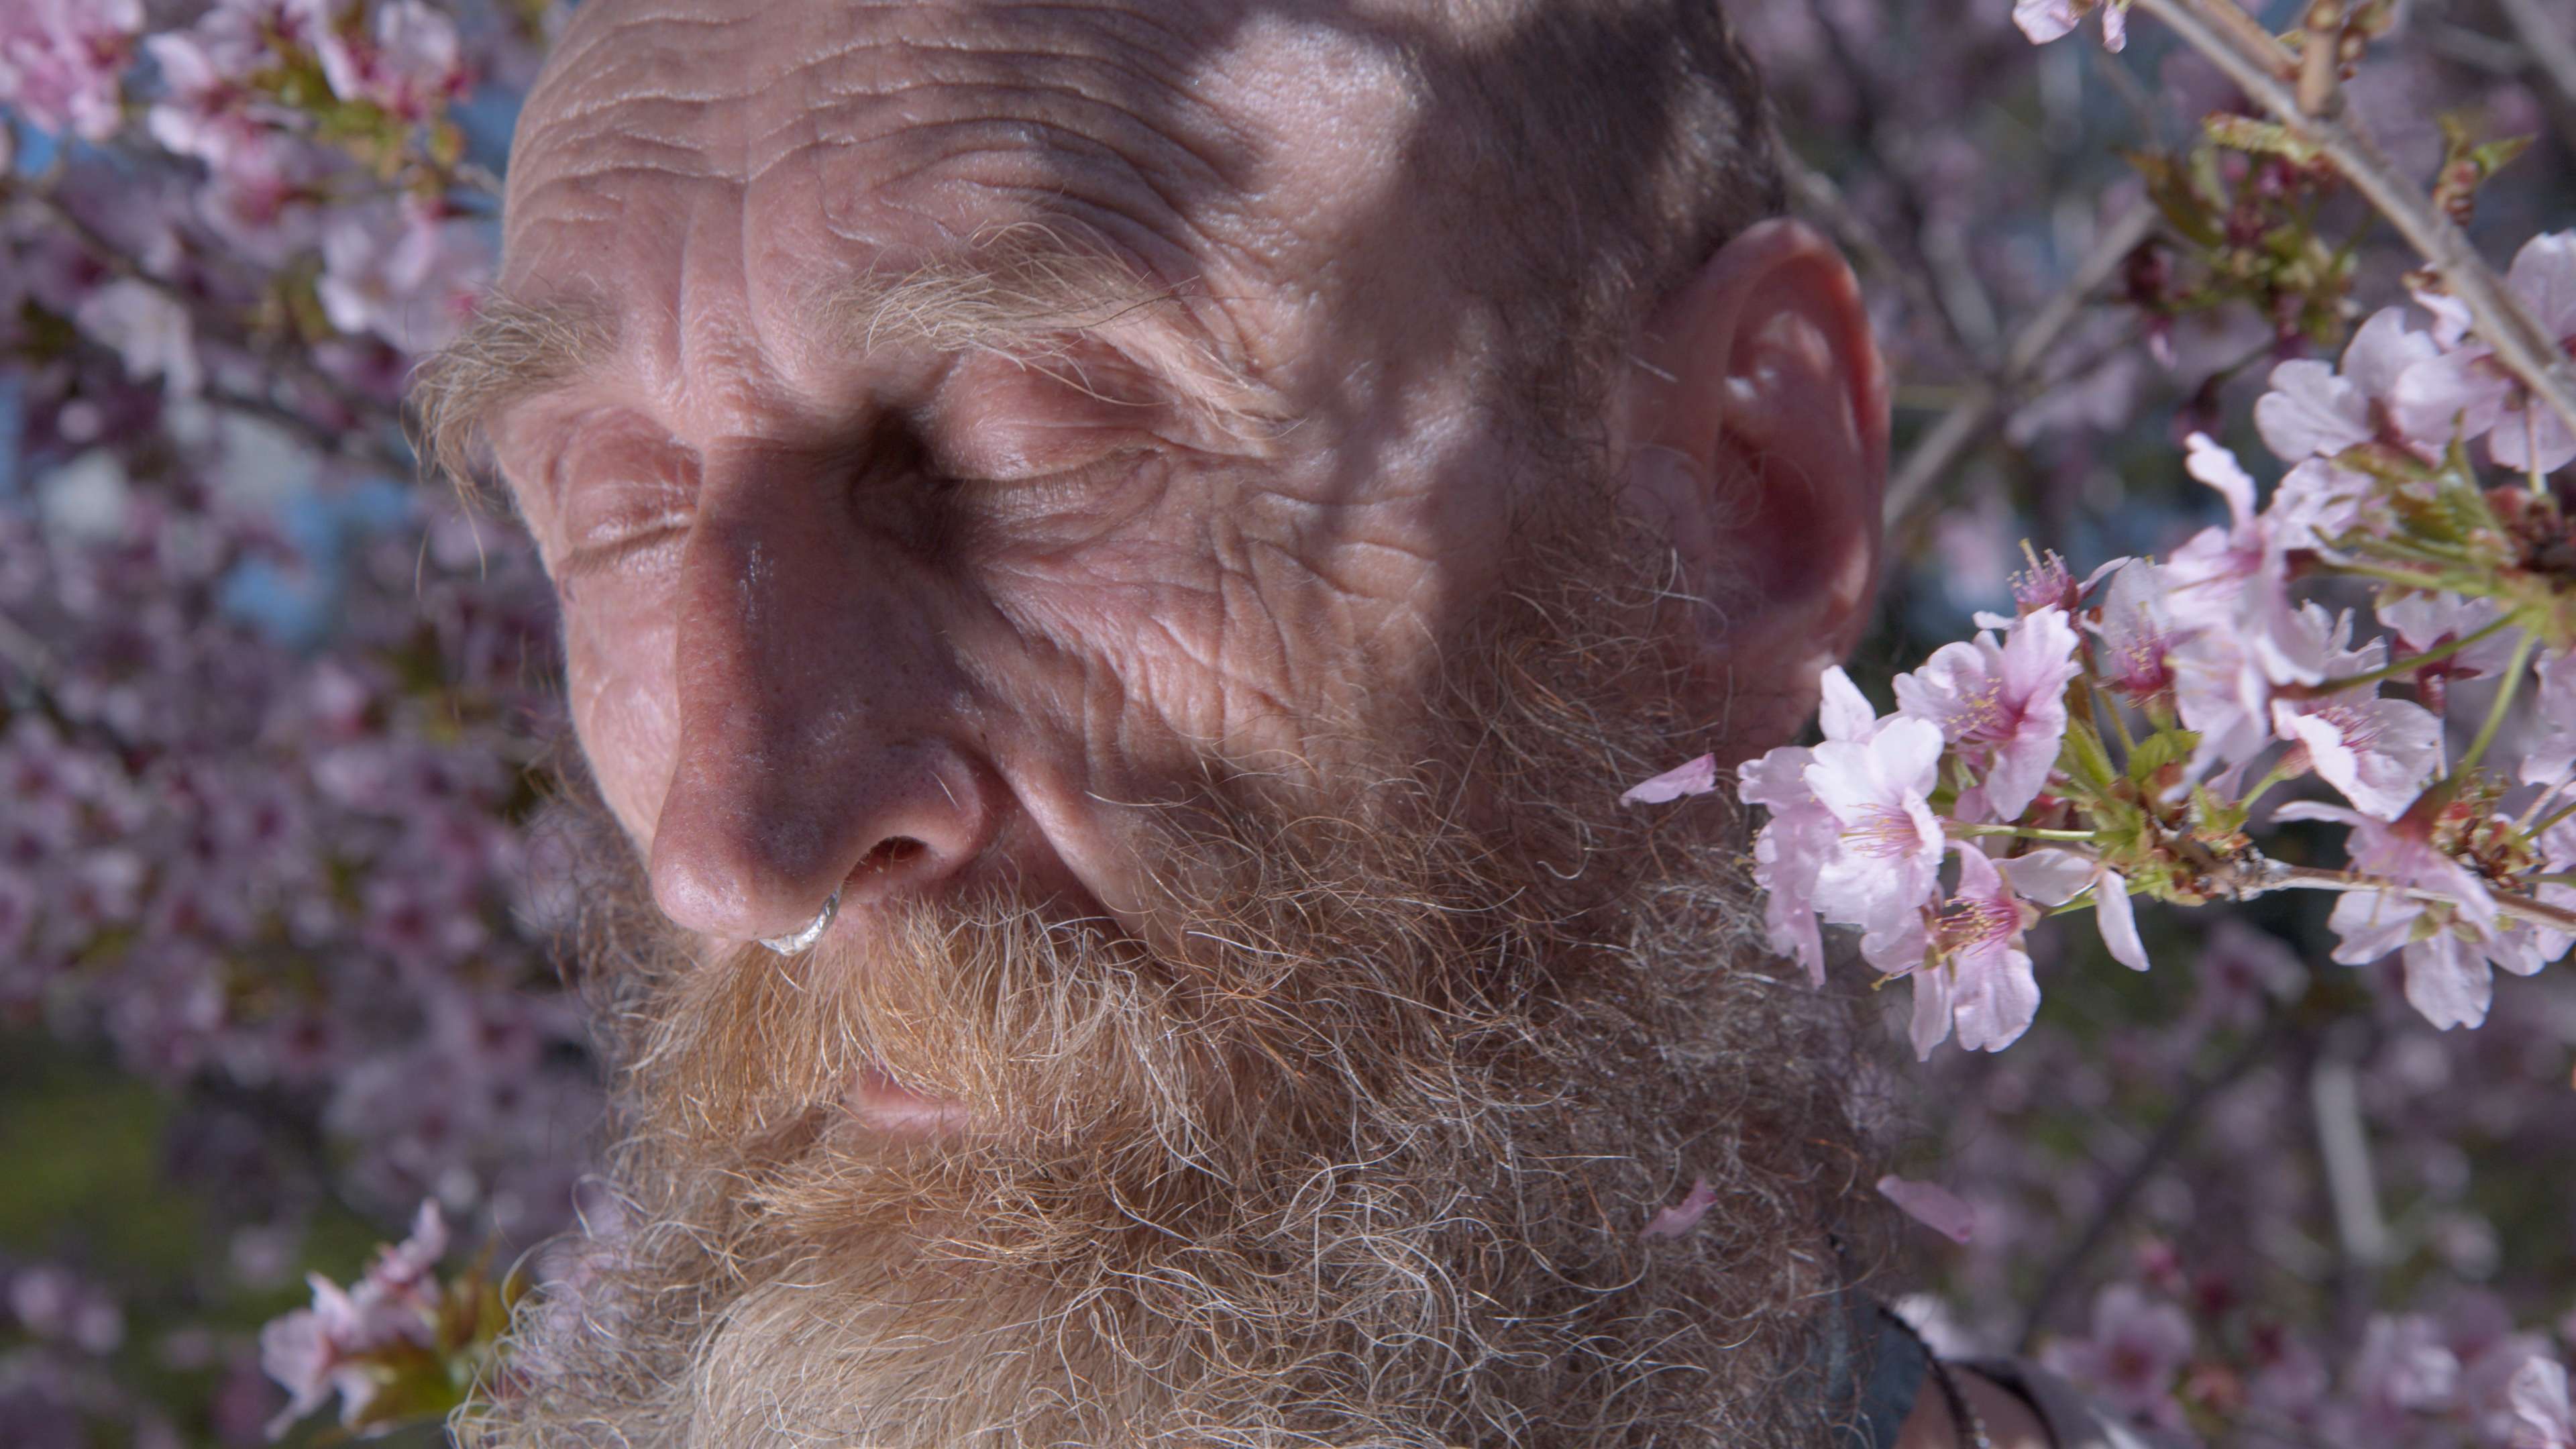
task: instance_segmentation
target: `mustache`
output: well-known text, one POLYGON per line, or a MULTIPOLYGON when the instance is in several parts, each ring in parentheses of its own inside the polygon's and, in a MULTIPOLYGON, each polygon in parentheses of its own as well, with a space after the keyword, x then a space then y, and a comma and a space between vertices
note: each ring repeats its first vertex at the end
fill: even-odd
POLYGON ((632 1075, 660 1123, 717 1150, 762 1151, 823 1129, 856 1083, 868 1078, 963 1109, 970 1142, 1006 1135, 1024 1151, 1052 1143, 1090 1153, 1104 1141, 1143 1140, 1181 1160, 1212 1161, 1255 1126, 1419 1097, 1409 1081, 1515 1017, 1513 984, 1518 890, 1488 890, 1470 861, 1433 862, 1421 836, 1391 836, 1380 819, 1270 818, 1248 805, 1194 823, 1196 849, 1172 853, 1161 900, 1146 913, 1150 943, 1109 922, 1015 899, 1003 887, 882 907, 794 958, 746 947, 677 970, 656 990, 632 1075), (1380 841, 1409 838, 1411 859, 1396 859, 1380 841), (1258 842, 1258 848, 1205 848, 1209 839, 1258 842))
POLYGON ((814 1130, 870 1075, 918 1096, 961 1105, 978 1132, 1000 1127, 1040 1139, 1101 1131, 1117 1106, 1170 1097, 1150 1087, 1181 1066, 1170 979, 1141 944, 1100 919, 1050 920, 1041 909, 989 891, 960 901, 911 901, 873 910, 860 926, 790 958, 747 946, 688 967, 662 986, 631 1073, 655 1108, 647 1116, 704 1145, 753 1153, 814 1130))

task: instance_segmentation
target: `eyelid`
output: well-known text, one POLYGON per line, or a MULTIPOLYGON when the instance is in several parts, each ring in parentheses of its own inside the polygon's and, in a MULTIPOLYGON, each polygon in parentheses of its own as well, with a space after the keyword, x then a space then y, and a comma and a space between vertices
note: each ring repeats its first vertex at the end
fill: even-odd
POLYGON ((655 546, 685 536, 695 511, 693 492, 672 480, 604 479, 589 482, 564 496, 560 513, 564 568, 580 570, 631 563, 655 546))

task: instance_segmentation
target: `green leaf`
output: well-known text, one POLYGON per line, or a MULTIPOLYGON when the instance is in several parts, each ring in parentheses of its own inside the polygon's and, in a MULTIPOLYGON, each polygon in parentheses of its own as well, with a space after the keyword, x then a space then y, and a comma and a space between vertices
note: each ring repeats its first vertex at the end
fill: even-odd
POLYGON ((2191 817, 2197 832, 2212 838, 2221 838, 2241 832, 2249 813, 2249 807, 2243 803, 2223 800, 2205 787, 2195 785, 2191 795, 2191 817))
POLYGON ((2277 155, 2302 166, 2314 164, 2322 154, 2317 146, 2282 124, 2225 113, 2216 113, 2204 118, 2203 131, 2214 144, 2231 149, 2257 154, 2277 155))
POLYGON ((2136 151, 2124 153, 2124 157, 2145 181, 2149 198, 2166 220, 2180 235, 2201 247, 2218 247, 2225 239, 2224 226, 2211 200, 2195 186, 2187 168, 2172 157, 2158 152, 2136 151))
POLYGON ((2151 785, 2160 770, 2186 763, 2198 746, 2201 737, 2194 731, 2166 728, 2137 743, 2128 761, 2128 777, 2144 789, 2151 785))
POLYGON ((2070 721, 2059 764, 2070 774, 2090 785, 2098 793, 2108 794, 2118 778, 2103 741, 2091 725, 2079 719, 2070 721))

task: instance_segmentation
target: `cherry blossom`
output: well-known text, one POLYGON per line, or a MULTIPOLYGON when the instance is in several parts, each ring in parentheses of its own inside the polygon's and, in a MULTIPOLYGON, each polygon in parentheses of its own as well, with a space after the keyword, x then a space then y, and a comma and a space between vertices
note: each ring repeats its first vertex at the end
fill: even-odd
POLYGON ((2081 669, 2074 657, 2078 639, 2065 612, 2051 606, 2023 618, 2000 646, 1989 631, 1971 641, 1942 646, 1918 672, 1897 676, 1895 689, 1902 714, 1934 723, 1974 769, 1981 771, 1986 804, 2000 820, 2018 817, 2045 784, 2066 730, 2065 688, 2081 669))
POLYGON ((325 269, 316 289, 333 326, 349 334, 372 333, 405 352, 423 352, 444 342, 462 324, 491 268, 490 240, 479 223, 466 219, 441 219, 418 205, 391 205, 338 212, 327 225, 321 241, 325 269))
MULTIPOLYGON (((2384 595, 2374 604, 2379 621, 2394 631, 2406 654, 2421 655, 2482 634, 2503 617, 2503 607, 2495 600, 2441 592, 2413 592, 2394 596, 2384 595)), ((2442 710, 2451 681, 2491 676, 2504 668, 2513 655, 2514 641, 2509 633, 2499 631, 2419 666, 2410 677, 2416 691, 2435 712, 2442 710)))
POLYGON ((2511 1379, 2509 1390, 2512 1415, 2510 1449, 2576 1449, 2576 1419, 2571 1413, 2566 1370, 2560 1363, 2536 1356, 2526 1361, 2511 1379))
POLYGON ((2316 772, 2366 812, 2391 820, 2404 811, 2441 767, 2443 736, 2439 719, 2411 702, 2345 694, 2297 703, 2277 699, 2272 707, 2279 737, 2304 745, 2316 772))
POLYGON ((2519 773, 2526 784, 2557 785, 2576 775, 2576 653, 2544 654, 2536 666, 2538 735, 2527 747, 2519 773))
POLYGON ((2296 464, 2281 480, 2263 514, 2273 537, 2286 550, 2309 549, 2339 559, 2333 542, 2363 525, 2379 487, 2375 479, 2316 458, 2296 464))
POLYGON ((2184 626, 2238 632, 2248 655, 2272 684, 2314 684, 2324 677, 2320 643, 2301 623, 2288 595, 2286 549, 2254 507, 2255 484, 2234 455, 2203 434, 2193 433, 2187 441, 2186 467, 2191 476, 2219 492, 2230 508, 2231 524, 2203 530, 2172 553, 2162 575, 2175 619, 2184 626))
POLYGON ((1904 969, 1920 959, 1923 936, 1922 911, 1933 895, 1946 836, 1927 800, 1936 783, 1942 743, 1938 728, 1926 721, 1900 718, 1884 722, 1864 741, 1830 739, 1816 746, 1802 776, 1831 823, 1831 836, 1815 875, 1813 910, 1830 920, 1864 928, 1863 955, 1883 970, 1904 969))
POLYGON ((2127 881, 2117 870, 2075 852, 2053 847, 2043 847, 2000 863, 2001 870, 2019 893, 2044 906, 2059 906, 2091 890, 2099 932, 2113 959, 2135 970, 2147 970, 2150 964, 2137 928, 2127 881))
POLYGON ((2180 1427, 2182 1410, 2172 1395, 2175 1382, 2194 1348, 2190 1319, 2177 1305, 2152 1299, 2136 1286, 2123 1283, 2104 1288, 2093 1304, 2089 1337, 2051 1342, 2042 1352, 2041 1363, 2094 1393, 2105 1406, 2150 1426, 2180 1427))
POLYGON ((0 14, 0 107, 11 108, 42 129, 102 140, 121 125, 119 78, 144 19, 141 0, 14 0, 0 14))
POLYGON ((2039 994, 2024 934, 2040 913, 2011 888, 1988 856, 1969 845, 1958 850, 1961 863, 1959 886, 1942 906, 1931 930, 1931 955, 1912 969, 1914 992, 1911 1037, 1919 1058, 1928 1059, 1933 1047, 1950 1034, 1954 1023, 1962 1049, 1992 1051, 2008 1046, 2027 1030, 2038 1008, 2039 994))
POLYGON ((247 83, 255 70, 274 59, 269 43, 283 17, 262 16, 239 4, 218 4, 208 9, 190 30, 164 32, 146 37, 141 46, 158 68, 163 93, 147 111, 146 124, 154 140, 174 154, 200 158, 224 176, 253 172, 268 164, 294 122, 293 112, 263 98, 247 83))
MULTIPOLYGON (((2379 697, 2377 684, 2332 688, 2320 693, 2276 697, 2271 704, 2276 736, 2305 748, 2311 768, 2364 812, 2392 820, 2401 815, 2444 764, 2442 722, 2422 705, 2379 697)), ((2378 670, 2385 661, 2386 647, 2376 639, 2357 649, 2349 648, 2352 620, 2349 614, 2337 617, 2324 650, 2325 672, 2333 679, 2354 678, 2378 670)))
POLYGON ((2502 923, 2492 895, 2475 873, 2432 844, 2423 825, 2410 821, 2391 823, 2361 812, 2315 802, 2296 801, 2277 811, 2279 819, 2332 821, 2353 827, 2349 847, 2355 871, 2399 887, 2436 892, 2445 903, 2427 903, 2392 890, 2354 891, 2337 902, 2329 924, 2341 939, 2333 959, 2351 965, 2365 965, 2395 951, 2403 955, 2407 999, 2438 1029, 2483 1023, 2492 994, 2489 949, 2502 923))
POLYGON ((418 119, 436 102, 460 93, 466 83, 459 37, 452 20, 418 0, 379 0, 365 9, 370 28, 361 31, 326 17, 314 27, 314 45, 330 85, 342 99, 371 101, 402 119, 418 119))
MULTIPOLYGON (((1839 824, 1805 778, 1815 752, 1804 748, 1783 746, 1739 767, 1740 799, 1769 808, 1772 819, 1757 836, 1754 877, 1765 893, 1766 932, 1773 948, 1800 960, 1817 986, 1824 982, 1823 948, 1815 909, 1816 883, 1839 834, 1839 824)), ((1827 741, 1863 744, 1878 731, 1880 720, 1846 672, 1837 665, 1824 671, 1821 680, 1820 727, 1827 741)))
MULTIPOLYGON (((2531 407, 2522 386, 2495 361, 2492 348, 2470 334, 2454 333, 2441 355, 2409 365, 2398 384, 2394 401, 2400 424, 2412 436, 2448 438, 2455 418, 2465 438, 2485 437, 2490 455, 2499 466, 2546 474, 2576 458, 2576 432, 2549 407, 2531 407)), ((2548 337, 2576 339, 2576 231, 2535 236, 2518 251, 2506 278, 2507 285, 2548 337)))
MULTIPOLYGON (((2045 44, 2061 38, 2076 29, 2084 15, 2096 7, 2097 0, 2016 0, 2012 14, 2014 22, 2032 44, 2045 44)), ((2103 41, 2106 49, 2115 52, 2124 49, 2127 0, 2099 0, 2103 26, 2103 41)))
POLYGON ((271 1322, 260 1335, 263 1366, 291 1395, 290 1403, 270 1425, 271 1437, 338 1396, 343 1425, 358 1424, 379 1391, 382 1376, 369 1357, 392 1345, 430 1346, 434 1339, 438 1287, 427 1275, 446 1249, 448 1231, 435 1201, 424 1201, 415 1217, 410 1237, 382 1252, 357 1285, 346 1290, 317 1274, 309 1278, 314 1306, 271 1322))
POLYGON ((2085 626, 2096 638, 2096 667, 2104 684, 2137 704, 2170 697, 2175 683, 2172 655, 2187 634, 2174 620, 2165 599, 2168 590, 2156 564, 2147 560, 2127 560, 2112 574, 2097 616, 2085 626))
POLYGON ((83 300, 75 316, 82 328, 122 356, 129 374, 138 381, 158 379, 174 394, 193 394, 202 387, 203 375, 196 350, 192 320, 184 304, 153 285, 138 279, 122 279, 103 286, 83 300))
POLYGON ((2460 1368, 2458 1355, 2446 1344, 2439 1324, 2424 1314, 2386 1315, 2375 1315, 2366 1327, 2364 1343, 2353 1370, 2357 1385, 2368 1396, 2397 1411, 2447 1408, 2458 1391, 2460 1368))
MULTIPOLYGON (((2277 364, 2270 377, 2270 390, 2255 403, 2254 419, 2267 447, 2279 458, 2295 463, 2312 456, 2327 459, 2388 434, 2394 425, 2389 409, 2401 377, 2409 367, 2441 355, 2432 335, 2408 328, 2403 308, 2390 307, 2373 314, 2354 334, 2337 368, 2317 360, 2295 359, 2277 364)), ((2408 439, 2418 446, 2431 441, 2435 453, 2448 436, 2447 430, 2437 439, 2408 439)))

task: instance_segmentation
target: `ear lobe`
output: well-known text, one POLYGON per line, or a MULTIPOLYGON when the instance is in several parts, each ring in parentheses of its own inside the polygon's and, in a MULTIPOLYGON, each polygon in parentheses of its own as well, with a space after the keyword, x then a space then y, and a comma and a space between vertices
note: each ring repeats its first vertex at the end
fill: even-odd
POLYGON ((1758 748, 1795 732, 1813 702, 1815 675, 1848 653, 1867 623, 1877 580, 1888 439, 1888 387, 1855 279, 1832 245, 1799 221, 1760 222, 1726 245, 1657 309, 1644 329, 1625 401, 1632 430, 1626 481, 1632 503, 1667 528, 1693 593, 1718 606, 1700 640, 1711 672, 1731 686, 1737 740, 1758 748))

